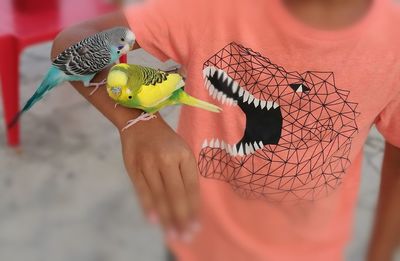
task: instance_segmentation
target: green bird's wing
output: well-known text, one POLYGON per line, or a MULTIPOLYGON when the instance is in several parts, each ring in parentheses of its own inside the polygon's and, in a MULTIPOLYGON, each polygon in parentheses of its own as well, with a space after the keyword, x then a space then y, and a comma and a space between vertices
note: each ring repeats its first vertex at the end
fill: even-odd
POLYGON ((133 94, 133 99, 131 102, 141 106, 141 107, 147 111, 166 106, 165 102, 172 96, 175 91, 183 87, 185 83, 180 75, 175 73, 171 74, 157 69, 134 65, 130 65, 130 68, 128 86, 133 94))

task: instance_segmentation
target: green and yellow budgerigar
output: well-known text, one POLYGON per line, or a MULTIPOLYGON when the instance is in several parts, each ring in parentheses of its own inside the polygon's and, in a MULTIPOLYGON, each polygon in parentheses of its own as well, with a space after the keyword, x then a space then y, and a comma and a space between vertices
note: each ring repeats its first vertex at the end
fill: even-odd
POLYGON ((218 113, 223 109, 217 106, 195 98, 186 93, 183 89, 185 83, 181 75, 174 73, 170 73, 142 66, 129 64, 119 64, 112 67, 108 75, 107 82, 107 90, 110 97, 118 104, 125 107, 140 109, 144 111, 138 118, 129 121, 123 130, 128 128, 138 122, 145 120, 149 120, 155 117, 154 114, 166 106, 183 104, 218 113))

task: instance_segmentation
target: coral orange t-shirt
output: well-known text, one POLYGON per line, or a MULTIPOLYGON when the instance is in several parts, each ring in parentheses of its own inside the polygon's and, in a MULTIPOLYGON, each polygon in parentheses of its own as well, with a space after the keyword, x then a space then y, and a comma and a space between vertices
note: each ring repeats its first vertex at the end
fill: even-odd
POLYGON ((193 96, 221 106, 224 112, 218 114, 190 107, 182 107, 178 131, 190 145, 198 159, 202 200, 202 229, 192 243, 168 242, 178 260, 190 261, 251 260, 298 260, 343 260, 343 251, 350 238, 355 205, 360 182, 360 170, 362 159, 362 150, 371 126, 375 124, 388 142, 400 148, 400 28, 400 9, 388 0, 374 0, 367 14, 358 22, 347 28, 335 31, 324 31, 311 28, 292 17, 280 1, 254 0, 250 1, 236 0, 156 0, 126 8, 125 14, 140 46, 162 60, 172 59, 181 64, 187 73, 185 90, 193 96))

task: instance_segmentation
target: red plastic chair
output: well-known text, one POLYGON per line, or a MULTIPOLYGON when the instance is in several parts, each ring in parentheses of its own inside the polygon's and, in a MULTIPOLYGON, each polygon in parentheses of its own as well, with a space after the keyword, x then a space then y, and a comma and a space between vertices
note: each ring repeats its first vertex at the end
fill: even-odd
MULTIPOLYGON (((111 11, 115 9, 115 5, 104 0, 0 0, 0 73, 5 120, 6 123, 10 122, 19 110, 19 55, 24 48, 30 45, 41 42, 52 40, 62 29, 71 25, 111 11)), ((19 127, 17 123, 13 128, 7 131, 7 141, 10 146, 18 146, 20 141, 19 136, 19 127)))

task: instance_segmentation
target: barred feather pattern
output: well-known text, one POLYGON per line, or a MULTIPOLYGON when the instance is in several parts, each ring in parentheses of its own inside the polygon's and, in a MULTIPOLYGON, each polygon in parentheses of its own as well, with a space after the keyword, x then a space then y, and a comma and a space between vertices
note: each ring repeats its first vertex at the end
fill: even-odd
POLYGON ((110 41, 111 31, 105 31, 86 38, 63 51, 53 62, 53 66, 57 67, 67 75, 89 75, 94 74, 102 70, 111 64, 111 48, 109 43, 110 41))
POLYGON ((158 70, 151 68, 145 67, 141 67, 142 77, 144 85, 155 85, 164 81, 166 81, 169 74, 166 72, 158 70))

